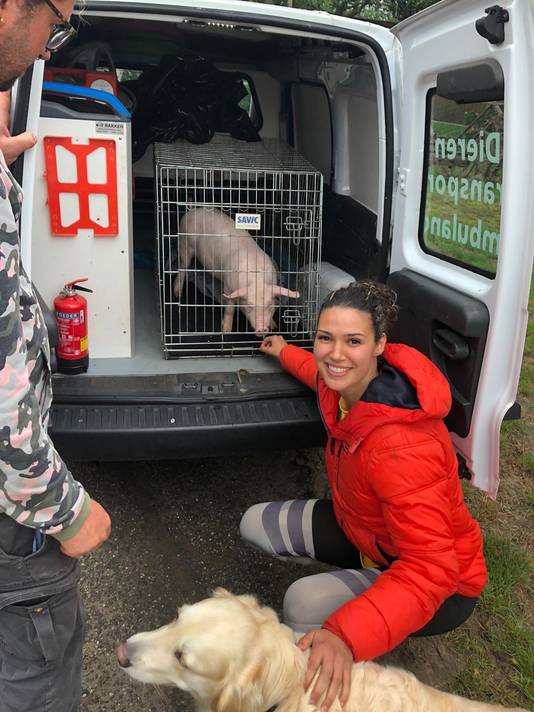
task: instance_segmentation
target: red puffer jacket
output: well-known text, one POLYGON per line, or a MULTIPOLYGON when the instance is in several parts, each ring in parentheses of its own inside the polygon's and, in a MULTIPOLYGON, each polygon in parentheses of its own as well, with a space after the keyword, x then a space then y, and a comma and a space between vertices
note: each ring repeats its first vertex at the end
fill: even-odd
POLYGON ((357 548, 376 562, 387 564, 383 552, 396 559, 367 591, 340 607, 325 621, 324 626, 343 639, 352 650, 356 660, 366 660, 384 654, 427 623, 446 598, 456 593, 475 598, 481 593, 487 578, 479 526, 470 515, 464 502, 457 469, 457 461, 447 429, 442 420, 449 410, 451 399, 448 383, 438 368, 420 352, 402 344, 387 344, 384 353, 384 373, 373 380, 364 394, 341 422, 337 420, 339 395, 318 378, 313 355, 293 345, 285 346, 280 355, 280 363, 288 371, 318 393, 319 405, 329 436, 326 452, 326 462, 336 518, 347 536, 357 548))

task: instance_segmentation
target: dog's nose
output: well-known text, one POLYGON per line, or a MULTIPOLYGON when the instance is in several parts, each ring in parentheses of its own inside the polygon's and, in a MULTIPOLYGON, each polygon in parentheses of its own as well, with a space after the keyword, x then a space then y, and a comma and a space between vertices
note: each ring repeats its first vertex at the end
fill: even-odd
POLYGON ((126 643, 120 643, 116 649, 116 655, 119 665, 123 668, 128 668, 131 664, 127 654, 126 643))

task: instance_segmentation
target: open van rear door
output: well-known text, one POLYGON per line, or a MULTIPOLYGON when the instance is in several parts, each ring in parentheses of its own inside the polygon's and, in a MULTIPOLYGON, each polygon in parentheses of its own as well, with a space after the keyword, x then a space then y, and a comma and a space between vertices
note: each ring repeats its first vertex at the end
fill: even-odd
POLYGON ((392 28, 401 43, 402 65, 401 139, 389 283, 398 290, 401 313, 395 339, 414 345, 431 357, 449 379, 453 395, 453 405, 447 422, 461 460, 470 473, 472 483, 495 498, 499 480, 499 434, 503 417, 517 414, 515 403, 527 323, 527 311, 534 245, 534 137, 531 108, 534 104, 534 87, 530 71, 534 64, 534 6, 530 0, 507 1, 489 8, 486 0, 445 0, 392 28))

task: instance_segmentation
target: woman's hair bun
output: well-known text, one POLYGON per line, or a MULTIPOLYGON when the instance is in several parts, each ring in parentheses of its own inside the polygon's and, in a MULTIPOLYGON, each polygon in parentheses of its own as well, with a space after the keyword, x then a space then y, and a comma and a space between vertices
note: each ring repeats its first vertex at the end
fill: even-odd
POLYGON ((380 338, 383 334, 388 335, 398 316, 397 294, 394 290, 382 283, 369 280, 358 280, 329 293, 325 299, 320 310, 320 314, 326 309, 334 307, 347 307, 366 312, 370 315, 372 320, 376 339, 380 338))

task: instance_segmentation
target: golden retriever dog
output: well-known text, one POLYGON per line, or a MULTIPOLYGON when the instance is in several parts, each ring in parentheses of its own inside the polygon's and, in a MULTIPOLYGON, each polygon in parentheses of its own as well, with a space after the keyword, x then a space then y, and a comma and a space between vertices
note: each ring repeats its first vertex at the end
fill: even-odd
MULTIPOLYGON (((306 693, 303 688, 308 655, 297 647, 295 634, 290 628, 280 623, 273 609, 260 606, 254 597, 247 595, 236 596, 219 587, 212 597, 191 605, 181 607, 176 620, 154 631, 136 634, 117 647, 117 657, 120 665, 133 678, 142 682, 175 686, 191 694, 196 700, 198 712, 270 712, 271 708, 279 712, 313 712, 321 707, 308 703, 313 684, 306 693)), ((368 662, 354 663, 352 672, 350 698, 343 710, 349 712, 495 712, 504 708, 470 700, 434 689, 420 682, 409 672, 368 662)), ((342 708, 336 699, 331 707, 331 712, 341 712, 342 708)))

